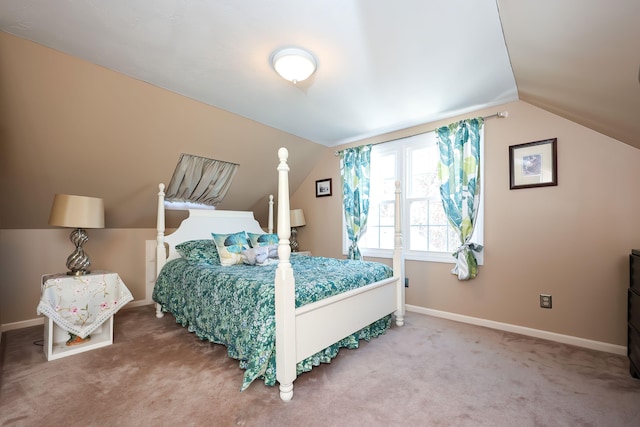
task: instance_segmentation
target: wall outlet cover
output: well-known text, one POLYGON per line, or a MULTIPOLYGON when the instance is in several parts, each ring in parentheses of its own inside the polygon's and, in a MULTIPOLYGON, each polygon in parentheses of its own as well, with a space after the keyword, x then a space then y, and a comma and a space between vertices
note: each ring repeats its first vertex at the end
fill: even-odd
POLYGON ((546 308, 551 309, 552 307, 552 296, 549 294, 540 294, 540 307, 542 308, 546 308))

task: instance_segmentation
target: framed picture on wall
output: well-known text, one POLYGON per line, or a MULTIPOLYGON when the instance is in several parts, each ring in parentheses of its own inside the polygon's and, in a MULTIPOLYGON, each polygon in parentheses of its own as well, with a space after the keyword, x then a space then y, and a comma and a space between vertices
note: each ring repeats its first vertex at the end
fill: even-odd
POLYGON ((509 151, 510 173, 510 189, 516 189, 558 185, 557 174, 557 138, 553 138, 544 140, 510 146, 509 151))
POLYGON ((329 178, 328 179, 316 180, 316 197, 319 197, 332 196, 332 180, 333 179, 329 178))

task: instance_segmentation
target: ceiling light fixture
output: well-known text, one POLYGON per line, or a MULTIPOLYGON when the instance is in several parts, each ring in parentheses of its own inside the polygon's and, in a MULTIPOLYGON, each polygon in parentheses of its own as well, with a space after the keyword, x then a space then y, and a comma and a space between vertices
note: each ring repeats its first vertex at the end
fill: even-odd
POLYGON ((315 72, 317 65, 315 57, 310 53, 304 50, 297 48, 285 48, 275 52, 272 57, 272 65, 276 72, 283 78, 296 84, 307 79, 315 72))

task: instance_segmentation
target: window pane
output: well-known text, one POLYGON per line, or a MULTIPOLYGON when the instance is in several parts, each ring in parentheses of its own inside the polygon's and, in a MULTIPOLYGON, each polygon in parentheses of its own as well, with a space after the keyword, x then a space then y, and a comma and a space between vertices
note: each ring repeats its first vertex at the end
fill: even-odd
POLYGON ((432 198, 436 198, 440 199, 440 182, 438 178, 437 171, 436 167, 434 167, 433 171, 426 175, 425 174, 425 179, 427 188, 426 197, 432 198))
POLYGON ((417 197, 426 197, 429 193, 429 174, 425 173, 420 174, 413 174, 411 177, 411 184, 412 190, 408 195, 408 197, 416 198, 417 197))
POLYGON ((433 251, 446 252, 448 251, 447 239, 448 235, 446 226, 429 226, 429 250, 433 251))
POLYGON ((409 250, 420 250, 424 251, 428 249, 428 227, 422 225, 418 226, 410 226, 409 246, 410 244, 409 250))
MULTIPOLYGON (((368 224, 365 234, 361 238, 359 242, 359 247, 364 248, 379 248, 379 227, 375 226, 373 227, 368 224)), ((348 241, 348 236, 347 239, 348 241)))
POLYGON ((410 184, 407 196, 413 198, 426 196, 428 192, 428 181, 427 177, 429 171, 428 152, 426 148, 408 150, 411 165, 409 174, 410 176, 409 180, 410 184))
POLYGON ((421 250, 425 251, 428 250, 428 201, 422 200, 417 201, 409 201, 409 227, 410 233, 408 241, 409 250, 421 250))
POLYGON ((379 206, 376 204, 372 204, 370 199, 370 203, 369 214, 367 220, 367 228, 371 227, 375 227, 379 225, 380 223, 379 214, 380 216, 379 206))
POLYGON ((386 178, 392 175, 395 175, 396 157, 395 153, 388 153, 382 155, 376 156, 372 158, 372 162, 376 162, 375 166, 378 170, 383 171, 387 171, 381 175, 386 178))
POLYGON ((379 205, 380 211, 380 225, 384 225, 394 227, 394 221, 395 211, 393 202, 386 202, 379 205))
POLYGON ((394 249, 394 227, 380 227, 380 248, 385 249, 394 249))
POLYGON ((410 167, 408 177, 410 184, 407 197, 415 198, 416 197, 439 197, 439 182, 437 174, 437 167, 439 159, 439 152, 437 147, 434 143, 419 149, 415 149, 407 150, 407 156, 409 157, 410 167))
POLYGON ((394 177, 390 177, 392 178, 385 179, 383 185, 383 193, 380 199, 389 200, 394 200, 395 198, 395 186, 396 178, 394 177))
POLYGON ((371 162, 371 167, 370 200, 370 204, 374 203, 378 203, 383 200, 393 200, 394 198, 396 176, 396 167, 397 157, 395 153, 377 154, 372 151, 371 162))
POLYGON ((449 251, 452 252, 459 247, 461 243, 457 231, 456 233, 452 227, 448 227, 449 234, 448 239, 449 251))
POLYGON ((429 223, 433 225, 449 225, 448 220, 445 213, 441 200, 430 200, 429 203, 429 223))

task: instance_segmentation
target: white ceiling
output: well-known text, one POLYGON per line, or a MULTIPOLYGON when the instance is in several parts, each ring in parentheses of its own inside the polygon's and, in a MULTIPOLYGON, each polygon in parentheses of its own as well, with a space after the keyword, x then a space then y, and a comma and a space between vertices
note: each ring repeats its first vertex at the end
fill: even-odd
POLYGON ((633 145, 640 146, 640 104, 638 72, 640 0, 566 0, 550 1, 528 0, 290 0, 254 1, 117 0, 105 1, 43 0, 1 0, 0 5, 0 29, 144 81, 327 146, 331 146, 520 99, 528 101, 633 145), (310 79, 295 86, 277 76, 268 60, 276 49, 291 46, 304 47, 318 59, 318 70, 310 79), (623 119, 614 123, 609 120, 621 101, 620 110, 631 109, 623 119), (590 70, 591 63, 599 63, 601 50, 609 62, 590 70), (590 108, 604 100, 607 108, 590 108), (611 67, 622 69, 619 73, 607 74, 611 67), (629 72, 634 75, 631 83, 626 82, 629 72), (603 90, 593 89, 599 83, 603 90))
POLYGON ((342 0, 301 1, 297 0, 251 1, 116 0, 100 1, 3 0, 0 4, 0 28, 5 31, 254 120, 321 144, 329 146, 517 99, 515 82, 509 61, 494 0, 389 1, 385 0, 348 1, 342 0), (311 79, 295 86, 279 77, 271 67, 269 59, 274 50, 287 46, 300 46, 312 52, 318 60, 318 69, 311 79))

